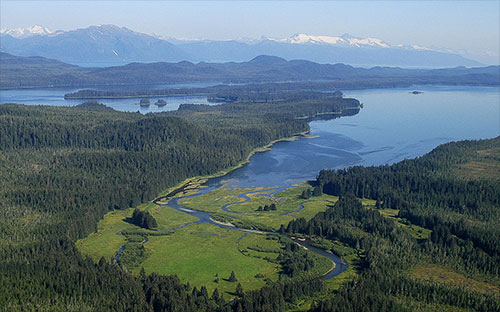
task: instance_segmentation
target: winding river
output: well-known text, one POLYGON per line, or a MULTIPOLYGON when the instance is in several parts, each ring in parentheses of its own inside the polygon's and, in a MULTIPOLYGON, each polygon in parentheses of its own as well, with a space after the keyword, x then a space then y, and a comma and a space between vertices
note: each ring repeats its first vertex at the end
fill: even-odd
MULTIPOLYGON (((430 151, 438 145, 455 140, 491 138, 500 135, 500 88, 494 87, 425 86, 421 87, 351 91, 346 92, 346 96, 357 98, 365 105, 358 115, 329 120, 315 121, 310 123, 312 137, 291 141, 279 142, 273 146, 272 150, 254 155, 248 164, 221 177, 209 179, 199 193, 188 197, 199 196, 223 186, 246 188, 269 187, 275 193, 301 182, 314 179, 321 169, 330 168, 344 168, 355 165, 382 165, 420 156, 430 151), (412 89, 424 92, 417 95, 411 93, 412 89)), ((166 205, 176 210, 191 214, 199 219, 198 223, 207 223, 231 229, 249 232, 266 233, 264 232, 238 228, 228 224, 222 224, 210 218, 209 213, 186 208, 178 203, 180 198, 170 199, 166 205)), ((337 266, 322 278, 329 279, 345 271, 347 265, 337 256, 299 241, 302 246, 333 261, 337 266)), ((248 193, 241 193, 242 201, 225 205, 223 210, 231 213, 231 205, 249 201, 248 193)))
MULTIPOLYGON (((289 142, 280 142, 274 145, 272 150, 254 155, 248 164, 221 177, 209 179, 199 194, 189 196, 198 196, 217 188, 224 186, 243 188, 253 188, 262 187, 273 188, 273 194, 301 182, 314 179, 321 169, 330 168, 344 168, 356 165, 381 165, 394 163, 409 158, 419 157, 441 144, 458 140, 491 138, 500 135, 500 87, 424 86, 417 86, 409 88, 381 89, 350 91, 345 92, 346 97, 354 97, 364 104, 364 108, 357 115, 330 120, 314 121, 310 123, 312 137, 289 142), (411 94, 412 90, 420 90, 422 94, 411 94)), ((64 89, 34 89, 32 90, 1 90, 0 95, 0 103, 10 102, 37 105, 48 105, 71 106, 81 103, 64 100, 63 95, 76 90, 64 89)), ((161 108, 154 106, 144 109, 136 105, 137 99, 125 99, 104 101, 108 105, 120 111, 140 111, 144 113, 175 109, 182 103, 208 103, 205 97, 167 98, 168 106, 161 108)), ((192 215, 200 219, 196 223, 208 223, 227 228, 249 232, 258 231, 237 228, 231 225, 218 223, 205 212, 188 209, 178 203, 179 198, 173 198, 165 205, 192 215)), ((322 278, 327 279, 337 275, 344 271, 348 266, 334 255, 312 247, 303 242, 296 242, 312 251, 329 258, 336 263, 336 268, 322 278)), ((250 200, 246 193, 239 196, 245 201, 250 200)), ((230 213, 232 205, 226 205, 223 210, 230 213)))
MULTIPOLYGON (((200 211, 182 206, 178 201, 184 198, 190 198, 203 195, 221 186, 219 183, 214 183, 215 180, 220 182, 220 178, 215 178, 207 180, 206 185, 210 185, 205 188, 201 188, 198 193, 185 196, 176 197, 171 199, 166 203, 155 202, 161 206, 166 206, 181 212, 197 217, 200 221, 188 223, 177 228, 178 229, 193 224, 197 224, 206 223, 228 229, 241 231, 247 233, 282 235, 276 232, 273 232, 240 228, 228 223, 222 223, 215 220, 211 217, 209 212, 200 211)), ((321 279, 326 280, 330 279, 342 273, 348 268, 348 263, 336 255, 314 247, 303 241, 296 241, 294 242, 306 249, 329 259, 334 263, 334 265, 331 270, 324 274, 321 279)), ((262 192, 270 190, 260 190, 239 194, 239 197, 246 199, 243 201, 237 202, 238 204, 249 201, 251 199, 246 194, 262 192)), ((119 252, 116 259, 118 261, 119 256, 123 250, 123 246, 119 252)), ((236 213, 231 211, 227 210, 227 206, 232 204, 227 204, 221 207, 226 206, 226 212, 236 213)), ((303 209, 302 202, 298 210, 303 209)), ((240 241, 246 234, 239 238, 240 241)))

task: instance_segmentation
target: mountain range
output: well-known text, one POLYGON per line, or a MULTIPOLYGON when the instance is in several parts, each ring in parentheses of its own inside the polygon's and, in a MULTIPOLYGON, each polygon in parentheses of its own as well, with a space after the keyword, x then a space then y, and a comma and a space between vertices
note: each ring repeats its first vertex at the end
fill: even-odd
POLYGON ((19 39, 25 38, 36 35, 56 35, 60 33, 62 33, 62 31, 55 32, 43 26, 37 25, 33 25, 33 26, 25 28, 9 29, 0 29, 0 34, 7 35, 11 36, 15 38, 21 38, 19 39))
POLYGON ((302 34, 297 34, 288 38, 271 38, 263 37, 257 40, 232 40, 224 41, 202 40, 179 40, 171 38, 162 38, 133 31, 126 28, 112 25, 103 25, 68 31, 52 31, 42 26, 37 25, 24 29, 1 29, 0 34, 0 51, 21 56, 41 56, 79 65, 96 66, 122 65, 133 62, 176 62, 180 61, 201 62, 240 62, 247 61, 261 55, 274 55, 288 60, 299 59, 328 64, 343 63, 358 66, 393 66, 426 68, 468 66, 480 66, 479 62, 464 57, 460 55, 431 49, 414 45, 391 45, 378 38, 358 38, 347 34, 340 36, 317 36, 302 34))
POLYGON ((236 62, 214 63, 200 62, 196 64, 186 61, 174 63, 161 62, 153 63, 131 63, 126 65, 101 68, 97 67, 82 67, 42 57, 22 57, 0 52, 0 88, 62 87, 67 86, 77 87, 123 85, 145 85, 202 82, 243 83, 294 82, 331 82, 334 89, 354 89, 405 86, 416 84, 477 85, 500 85, 500 66, 473 68, 462 67, 443 69, 407 69, 390 67, 358 68, 343 64, 321 64, 305 60, 293 60, 289 61, 279 57, 262 55, 246 62, 236 62))

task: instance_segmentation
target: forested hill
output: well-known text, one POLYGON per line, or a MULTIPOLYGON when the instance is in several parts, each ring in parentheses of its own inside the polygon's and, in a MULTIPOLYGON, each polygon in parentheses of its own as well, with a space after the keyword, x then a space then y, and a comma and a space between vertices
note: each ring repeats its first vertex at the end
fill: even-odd
POLYGON ((424 156, 413 160, 406 160, 390 166, 366 167, 359 166, 343 170, 324 170, 320 172, 316 184, 317 188, 328 194, 340 196, 340 200, 325 212, 318 214, 310 220, 296 219, 280 230, 290 233, 301 233, 307 237, 340 242, 355 250, 360 259, 358 278, 335 294, 314 304, 312 311, 500 311, 500 137, 488 140, 455 142, 443 145, 424 156))
POLYGON ((339 82, 338 88, 369 88, 404 86, 416 84, 479 85, 500 85, 500 67, 496 66, 477 68, 465 68, 461 67, 445 69, 425 70, 384 67, 376 67, 369 69, 357 68, 342 64, 320 64, 303 60, 288 61, 279 57, 259 56, 247 62, 235 63, 207 63, 201 62, 197 64, 185 61, 176 63, 133 63, 121 66, 102 68, 87 68, 75 66, 39 57, 20 57, 0 52, 0 64, 1 70, 0 89, 66 86, 92 86, 138 84, 168 84, 192 82, 258 83, 267 82, 329 80, 339 82))
POLYGON ((119 112, 107 109, 101 105, 89 103, 75 107, 26 106, 13 104, 0 105, 0 214, 0 309, 17 310, 22 309, 64 311, 70 310, 123 311, 137 310, 176 311, 210 310, 221 304, 218 297, 210 301, 205 292, 187 292, 175 277, 146 276, 134 277, 105 259, 98 264, 82 257, 75 247, 74 241, 95 231, 98 221, 110 210, 132 207, 152 199, 162 191, 188 177, 212 174, 235 165, 247 157, 251 150, 274 140, 309 130, 307 120, 295 118, 325 112, 341 112, 346 109, 351 114, 359 110, 359 102, 352 99, 335 98, 327 102, 310 100, 282 103, 277 107, 272 104, 226 104, 212 107, 201 114, 199 109, 185 109, 181 112, 147 115, 119 112))

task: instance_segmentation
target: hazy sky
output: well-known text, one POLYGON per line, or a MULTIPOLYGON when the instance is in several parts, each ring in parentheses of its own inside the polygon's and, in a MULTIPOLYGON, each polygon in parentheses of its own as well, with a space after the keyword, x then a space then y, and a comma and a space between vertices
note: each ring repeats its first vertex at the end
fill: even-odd
POLYGON ((244 38, 258 38, 263 35, 270 37, 288 37, 296 33, 305 33, 313 35, 340 35, 347 33, 355 36, 379 38, 391 44, 412 44, 450 50, 479 58, 488 58, 498 64, 500 45, 500 0, 484 1, 216 1, 53 1, 18 1, 0 0, 0 28, 27 27, 37 23, 53 30, 67 30, 101 24, 113 24, 141 32, 179 38, 231 39, 244 38))

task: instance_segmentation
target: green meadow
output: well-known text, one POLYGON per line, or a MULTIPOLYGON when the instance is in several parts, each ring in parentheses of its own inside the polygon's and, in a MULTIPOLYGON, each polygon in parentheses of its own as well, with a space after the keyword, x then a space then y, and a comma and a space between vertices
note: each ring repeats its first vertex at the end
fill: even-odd
POLYGON ((198 287, 205 285, 210 292, 217 288, 227 294, 235 291, 236 285, 240 282, 245 290, 257 289, 265 285, 265 279, 277 280, 280 269, 280 264, 269 260, 275 260, 281 246, 274 241, 266 241, 266 235, 252 234, 234 230, 229 230, 208 224, 195 224, 176 231, 172 235, 150 237, 146 247, 150 255, 136 270, 136 274, 142 266, 147 273, 156 272, 162 274, 177 274, 182 281, 198 287), (266 245, 266 252, 254 252, 250 256, 241 251, 252 244, 261 245, 266 245), (229 282, 228 278, 233 270, 239 282, 229 282), (264 276, 256 279, 257 274, 264 276))
POLYGON ((324 211, 338 200, 338 197, 329 195, 313 196, 308 199, 304 199, 301 195, 304 190, 311 187, 307 184, 302 184, 285 190, 277 194, 268 195, 274 191, 272 188, 240 189, 224 186, 200 196, 182 199, 178 202, 186 207, 203 211, 220 214, 236 219, 241 222, 254 225, 258 228, 269 230, 277 231, 283 223, 284 226, 290 221, 297 218, 304 218, 308 220, 318 213, 324 211), (277 209, 273 211, 257 211, 258 207, 269 206, 274 203, 277 209), (249 192, 255 192, 247 195, 251 200, 246 202, 238 195, 248 193, 249 192), (221 206, 235 202, 227 208, 230 212, 222 211, 221 206), (304 209, 297 211, 302 203, 304 209))
MULTIPOLYGON (((113 261, 121 247, 125 247, 118 263, 137 275, 143 267, 147 273, 175 274, 184 282, 197 287, 206 286, 210 293, 216 288, 228 298, 233 297, 237 284, 241 283, 244 290, 259 289, 269 281, 278 281, 282 269, 278 257, 284 246, 278 235, 252 233, 222 228, 211 224, 190 224, 199 220, 195 217, 168 207, 151 203, 138 206, 140 210, 148 210, 158 223, 158 228, 154 230, 146 230, 128 222, 133 212, 133 208, 113 211, 109 213, 100 221, 96 232, 77 242, 78 248, 85 254, 91 256, 94 261, 98 261, 101 257, 113 261), (236 273, 237 282, 227 281, 232 271, 236 273)), ((303 199, 301 193, 310 185, 303 184, 274 195, 268 195, 274 191, 268 188, 250 189, 232 189, 228 187, 222 187, 201 196, 181 200, 180 203, 190 208, 212 212, 214 216, 221 215, 239 226, 278 230, 281 224, 286 225, 289 221, 299 217, 310 219, 317 213, 325 210, 336 202, 337 197, 325 195, 303 199), (245 203, 233 205, 229 208, 239 213, 228 213, 221 210, 223 204, 240 202, 245 200, 237 195, 251 191, 257 193, 247 194, 252 199, 245 203), (256 211, 259 206, 270 205, 274 203, 278 209, 274 211, 256 211), (300 212, 294 212, 299 208, 301 203, 305 206, 300 212)), ((310 253, 315 262, 314 267, 300 276, 321 276, 331 269, 333 264, 329 259, 310 253)), ((199 184, 195 183, 176 196, 182 196, 195 193, 199 190, 199 184)))
MULTIPOLYGON (((96 262, 101 258, 114 259, 119 249, 125 245, 122 265, 137 275, 142 268, 148 273, 175 274, 184 282, 197 287, 206 286, 210 292, 216 288, 228 298, 233 297, 237 284, 241 283, 244 290, 260 289, 268 281, 275 281, 280 278, 281 266, 278 257, 283 246, 277 235, 252 233, 222 228, 211 224, 197 224, 198 218, 171 208, 151 203, 139 205, 138 209, 149 211, 158 223, 158 229, 148 230, 140 228, 128 222, 134 208, 109 212, 99 223, 97 231, 77 242, 78 248, 96 262), (227 281, 232 271, 236 273, 237 282, 227 281), (128 258, 137 254, 136 262, 128 258)), ((275 194, 273 188, 238 189, 224 186, 197 197, 179 199, 179 203, 186 207, 211 213, 214 219, 235 224, 240 227, 253 228, 276 231, 283 225, 296 218, 310 219, 319 212, 324 211, 339 199, 335 196, 325 195, 315 196, 305 199, 301 193, 311 186, 304 183, 275 194), (271 206, 274 203, 276 210, 258 211, 258 207, 271 206), (223 211, 220 207, 233 202, 228 209, 234 213, 223 211), (245 202, 241 194, 245 194, 251 199, 245 202), (297 212, 301 204, 305 207, 297 212)), ((335 278, 325 282, 329 293, 338 290, 341 285, 354 279, 357 274, 358 252, 339 242, 334 242, 316 237, 311 237, 314 246, 328 250, 332 250, 344 258, 349 264, 347 271, 335 278)), ((384 217, 391 218, 417 238, 425 238, 429 236, 428 230, 406 223, 398 217, 398 210, 384 209, 379 211, 384 217)), ((316 265, 306 274, 310 276, 321 276, 332 268, 332 261, 312 253, 316 265)), ((199 191, 200 184, 197 179, 176 196, 185 196, 199 191)), ((307 309, 313 301, 309 299, 297 303, 297 310, 307 309)), ((363 205, 368 209, 375 209, 375 201, 362 199, 363 205)))
MULTIPOLYGON (((130 208, 125 210, 115 210, 107 213, 103 219, 99 222, 97 231, 91 234, 86 238, 78 240, 76 244, 77 248, 84 254, 91 256, 94 261, 98 261, 102 257, 109 259, 115 256, 117 252, 126 242, 126 236, 121 232, 132 231, 139 231, 145 236, 149 234, 156 234, 155 232, 142 229, 128 222, 127 219, 131 217, 134 209, 130 208)), ((158 222, 159 228, 164 229, 172 229, 187 223, 198 221, 198 219, 190 215, 168 208, 169 209, 151 203, 138 206, 140 210, 149 210, 158 222)))

